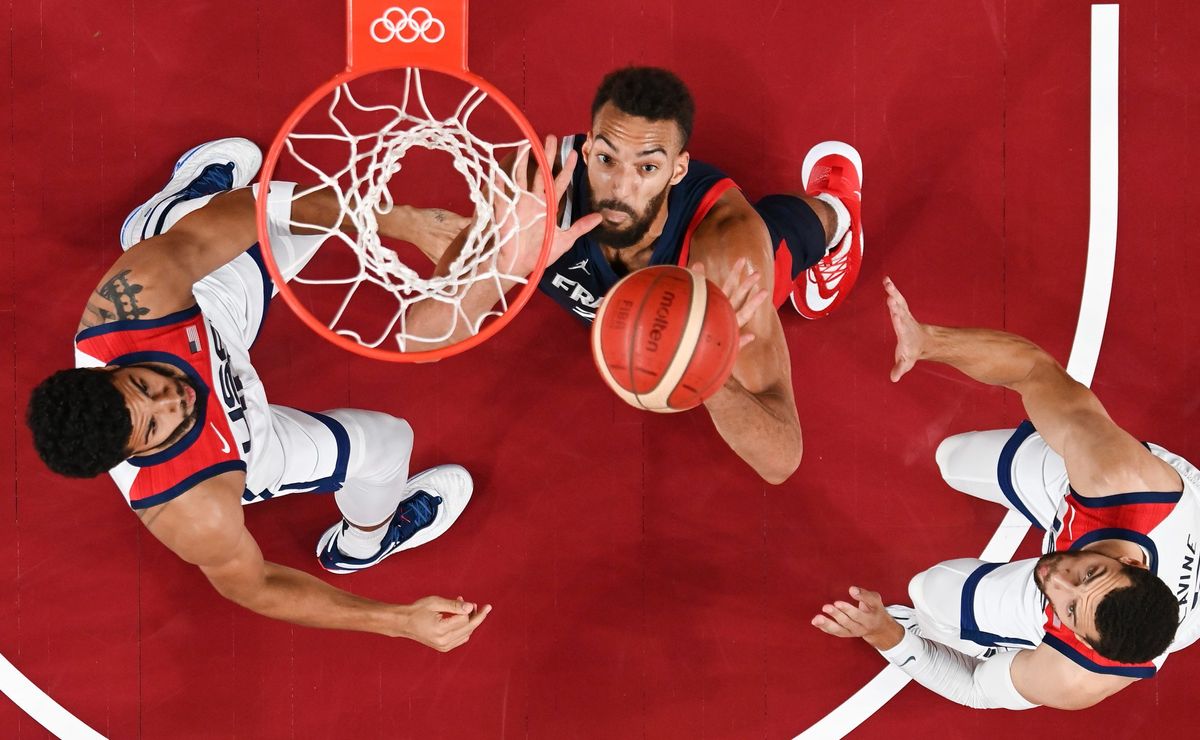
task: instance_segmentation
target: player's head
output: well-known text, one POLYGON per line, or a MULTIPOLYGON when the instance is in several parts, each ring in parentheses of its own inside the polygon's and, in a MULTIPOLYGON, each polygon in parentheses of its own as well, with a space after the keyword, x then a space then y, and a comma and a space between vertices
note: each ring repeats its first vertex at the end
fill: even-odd
POLYGON ((27 408, 27 423, 32 432, 36 451, 51 470, 70 477, 93 477, 110 469, 130 456, 150 454, 170 446, 188 431, 197 418, 196 391, 184 374, 166 366, 141 364, 118 368, 63 370, 49 377, 34 389, 27 408))
POLYGON ((592 125, 583 148, 583 156, 587 167, 592 211, 600 212, 604 219, 593 235, 602 244, 619 248, 638 245, 661 212, 669 189, 686 175, 689 158, 685 148, 692 131, 694 103, 686 87, 678 77, 667 70, 650 67, 628 67, 609 73, 599 86, 592 105, 592 125))
POLYGON ((1035 583, 1050 602, 1059 620, 1104 657, 1121 663, 1139 663, 1148 661, 1164 652, 1173 640, 1178 624, 1178 602, 1168 586, 1137 562, 1129 558, 1113 558, 1098 552, 1082 550, 1047 554, 1040 558, 1035 568, 1035 583))

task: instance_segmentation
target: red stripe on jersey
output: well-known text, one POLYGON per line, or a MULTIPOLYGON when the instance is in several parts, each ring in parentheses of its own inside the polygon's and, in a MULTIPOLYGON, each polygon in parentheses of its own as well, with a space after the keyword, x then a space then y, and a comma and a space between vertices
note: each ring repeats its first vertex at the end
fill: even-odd
POLYGON ((129 490, 125 492, 132 507, 137 508, 159 504, 176 497, 208 477, 232 470, 245 470, 245 465, 218 395, 230 383, 214 376, 214 352, 203 317, 197 306, 157 320, 120 321, 86 329, 76 337, 76 350, 109 365, 119 366, 149 362, 160 362, 177 367, 191 377, 196 386, 198 416, 191 430, 169 448, 155 454, 130 458, 128 462, 138 470, 129 490))

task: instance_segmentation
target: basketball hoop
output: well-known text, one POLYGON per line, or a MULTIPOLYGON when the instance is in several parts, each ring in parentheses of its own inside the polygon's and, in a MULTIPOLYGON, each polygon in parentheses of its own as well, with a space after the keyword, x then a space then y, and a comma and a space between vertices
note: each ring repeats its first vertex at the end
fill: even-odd
POLYGON ((421 5, 397 5, 395 0, 347 0, 347 68, 310 94, 287 118, 264 159, 258 202, 258 229, 269 272, 285 301, 309 327, 336 345, 369 357, 393 361, 433 361, 471 348, 502 329, 528 301, 546 264, 555 231, 552 172, 534 130, 518 108, 494 86, 467 70, 467 0, 413 0, 421 5), (317 248, 294 269, 278 264, 272 245, 266 193, 271 180, 297 181, 292 201, 327 188, 335 195, 340 212, 335 226, 289 221, 288 231, 323 236, 317 248), (462 215, 471 220, 455 240, 462 248, 435 271, 433 261, 447 246, 446 230, 408 236, 380 223, 395 224, 395 208, 440 208, 425 213, 462 215), (532 274, 510 274, 501 252, 519 238, 539 235, 542 247, 532 274), (481 315, 468 315, 461 302, 469 291, 490 290, 497 296, 495 306, 481 315), (524 188, 525 175, 506 163, 524 163, 532 150, 541 178, 524 188), (435 330, 415 321, 433 311, 439 318, 435 330))

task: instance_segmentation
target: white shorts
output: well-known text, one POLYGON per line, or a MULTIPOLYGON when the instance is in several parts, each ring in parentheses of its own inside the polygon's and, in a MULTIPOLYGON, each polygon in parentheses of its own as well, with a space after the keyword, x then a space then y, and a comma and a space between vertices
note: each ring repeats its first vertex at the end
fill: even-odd
POLYGON ((970 432, 946 438, 938 448, 935 456, 943 478, 954 488, 970 495, 1000 504, 1023 515, 1033 526, 1045 532, 1052 526, 1059 508, 1070 488, 1064 462, 1027 420, 1015 429, 970 432))

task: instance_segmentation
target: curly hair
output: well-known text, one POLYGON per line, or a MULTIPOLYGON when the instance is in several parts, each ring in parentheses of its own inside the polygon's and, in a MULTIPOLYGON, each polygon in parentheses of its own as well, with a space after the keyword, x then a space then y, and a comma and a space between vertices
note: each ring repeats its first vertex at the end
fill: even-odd
POLYGON ((1179 622, 1179 603, 1167 584, 1146 569, 1126 565, 1125 572, 1131 579, 1131 585, 1110 591, 1096 607, 1095 624, 1101 638, 1091 645, 1102 656, 1121 663, 1140 663, 1148 661, 1165 652, 1174 638, 1179 622))
POLYGON ((127 458, 127 444, 132 431, 131 418, 122 395, 112 382, 110 373, 95 369, 72 369, 59 371, 42 382, 32 392, 27 409, 26 422, 32 432, 34 444, 39 456, 52 471, 70 477, 93 477, 109 470, 127 458))
POLYGON ((596 92, 591 109, 592 120, 606 103, 611 102, 622 112, 654 121, 671 120, 677 124, 682 134, 682 146, 686 146, 692 132, 694 115, 694 102, 686 86, 674 73, 661 68, 632 66, 613 71, 606 75, 596 92))

